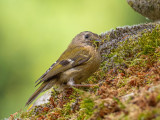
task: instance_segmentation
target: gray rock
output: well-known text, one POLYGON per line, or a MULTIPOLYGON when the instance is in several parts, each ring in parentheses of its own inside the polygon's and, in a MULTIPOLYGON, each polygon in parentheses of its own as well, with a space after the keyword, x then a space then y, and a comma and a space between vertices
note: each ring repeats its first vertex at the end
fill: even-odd
POLYGON ((29 109, 30 111, 33 107, 38 106, 42 104, 48 103, 50 101, 48 101, 51 96, 52 90, 54 88, 49 89, 47 92, 46 92, 33 103, 33 106, 29 109))
POLYGON ((156 21, 160 20, 160 0, 127 0, 128 4, 136 11, 142 15, 152 20, 156 21))

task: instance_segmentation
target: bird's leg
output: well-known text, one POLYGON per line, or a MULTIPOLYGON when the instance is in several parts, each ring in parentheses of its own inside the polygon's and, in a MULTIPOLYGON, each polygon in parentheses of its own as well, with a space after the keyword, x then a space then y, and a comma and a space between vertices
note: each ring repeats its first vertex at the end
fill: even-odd
POLYGON ((75 84, 74 80, 73 79, 72 77, 68 82, 67 85, 74 87, 92 87, 99 86, 99 84, 75 84))
POLYGON ((75 87, 94 87, 99 85, 97 84, 75 84, 71 86, 75 87))

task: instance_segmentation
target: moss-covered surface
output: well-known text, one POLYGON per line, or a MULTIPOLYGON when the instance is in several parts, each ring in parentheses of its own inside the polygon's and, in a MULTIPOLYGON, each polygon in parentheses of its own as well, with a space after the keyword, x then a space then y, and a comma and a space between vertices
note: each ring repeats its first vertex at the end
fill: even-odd
POLYGON ((99 82, 99 85, 88 88, 68 89, 63 93, 59 93, 58 91, 54 90, 50 99, 48 103, 43 105, 37 106, 32 109, 28 112, 22 112, 19 119, 40 120, 71 120, 99 120, 103 119, 108 120, 148 120, 153 119, 157 120, 160 119, 160 24, 145 24, 141 26, 148 26, 146 27, 142 27, 136 26, 140 29, 135 30, 136 27, 127 27, 128 31, 124 28, 118 28, 115 30, 102 34, 101 36, 104 42, 102 47, 103 49, 101 54, 103 59, 100 69, 92 76, 88 79, 86 83, 94 84, 99 82))

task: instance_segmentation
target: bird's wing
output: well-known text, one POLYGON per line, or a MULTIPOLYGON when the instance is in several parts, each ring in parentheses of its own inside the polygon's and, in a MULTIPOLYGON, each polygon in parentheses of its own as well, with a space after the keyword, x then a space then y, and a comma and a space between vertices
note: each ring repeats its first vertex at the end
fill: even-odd
POLYGON ((86 63, 91 57, 91 55, 90 55, 88 50, 83 48, 84 47, 76 47, 72 49, 70 49, 65 51, 58 60, 58 61, 53 64, 36 82, 37 83, 38 81, 38 84, 37 85, 42 82, 53 78, 56 75, 69 69, 82 64, 86 63))

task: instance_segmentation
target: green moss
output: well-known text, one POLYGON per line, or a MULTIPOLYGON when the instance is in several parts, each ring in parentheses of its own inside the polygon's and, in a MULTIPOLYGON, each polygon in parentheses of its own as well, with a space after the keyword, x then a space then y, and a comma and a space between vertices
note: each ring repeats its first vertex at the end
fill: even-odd
POLYGON ((27 112, 22 112, 20 116, 21 119, 22 117, 22 119, 31 117, 33 114, 34 109, 33 111, 33 109, 27 112))
POLYGON ((77 119, 78 120, 83 120, 81 119, 87 120, 92 114, 94 110, 94 103, 93 99, 89 98, 85 98, 81 101, 80 105, 80 108, 79 115, 77 119))
POLYGON ((126 108, 124 104, 117 98, 113 98, 113 100, 115 100, 118 104, 119 108, 124 109, 126 108))
MULTIPOLYGON (((148 31, 144 30, 145 31, 138 33, 143 36, 136 37, 138 36, 133 36, 126 40, 118 43, 119 44, 117 48, 111 50, 111 53, 105 56, 107 57, 109 61, 105 61, 105 63, 104 64, 108 66, 121 66, 123 64, 131 66, 135 65, 139 64, 137 65, 145 66, 145 64, 144 60, 139 57, 142 55, 149 55, 153 56, 155 52, 156 48, 158 48, 160 45, 160 25, 157 25, 152 31, 148 31)), ((106 39, 108 39, 107 37, 106 39)))
POLYGON ((125 79, 122 79, 122 80, 118 82, 117 87, 122 88, 120 87, 124 87, 127 83, 127 79, 123 78, 125 79))
POLYGON ((72 108, 72 104, 75 103, 76 99, 72 99, 72 101, 71 99, 69 103, 68 101, 68 103, 64 105, 64 107, 62 111, 62 115, 66 118, 69 118, 71 113, 72 108))
POLYGON ((157 101, 160 101, 160 93, 157 97, 157 101))
POLYGON ((142 54, 153 54, 154 53, 156 48, 159 46, 160 46, 160 27, 157 26, 151 33, 144 33, 142 37, 138 40, 138 44, 139 44, 142 50, 142 54))
POLYGON ((156 108, 155 109, 147 111, 145 111, 139 114, 141 115, 138 116, 138 120, 151 120, 152 119, 159 120, 156 118, 160 117, 160 109, 156 108))

